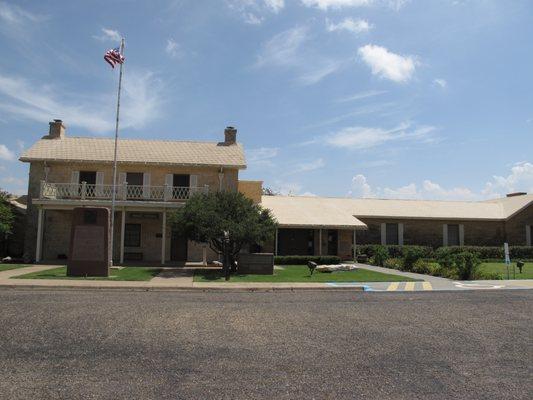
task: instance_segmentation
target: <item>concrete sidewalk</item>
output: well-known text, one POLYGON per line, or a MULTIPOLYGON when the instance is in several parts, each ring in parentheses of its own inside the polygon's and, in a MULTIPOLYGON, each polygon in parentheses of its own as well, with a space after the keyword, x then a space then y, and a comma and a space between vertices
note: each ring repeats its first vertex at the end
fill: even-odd
POLYGON ((421 282, 355 282, 295 283, 291 282, 281 283, 259 282, 193 282, 194 268, 165 268, 160 274, 149 281, 130 281, 47 279, 11 279, 17 276, 59 267, 55 265, 44 265, 24 267, 0 272, 0 288, 67 289, 114 289, 147 291, 148 290, 189 290, 212 291, 277 291, 310 290, 387 291, 432 291, 455 290, 483 290, 506 289, 533 289, 533 280, 504 280, 482 281, 453 281, 448 279, 419 274, 404 272, 363 264, 357 264, 362 268, 383 273, 408 277, 421 280, 421 282))

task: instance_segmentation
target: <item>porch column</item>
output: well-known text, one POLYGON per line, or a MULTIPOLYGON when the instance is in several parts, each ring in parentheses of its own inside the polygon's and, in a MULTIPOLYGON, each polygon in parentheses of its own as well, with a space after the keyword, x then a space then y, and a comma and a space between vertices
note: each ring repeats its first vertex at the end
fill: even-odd
POLYGON ((277 257, 278 253, 278 228, 276 228, 275 237, 275 251, 274 253, 277 257))
POLYGON ((207 244, 204 243, 202 246, 202 262, 203 266, 207 266, 207 244))
POLYGON ((36 248, 35 262, 39 262, 41 261, 42 253, 43 222, 43 210, 40 206, 38 209, 38 222, 37 231, 36 248))
POLYGON ((317 255, 321 256, 322 254, 322 229, 319 229, 319 254, 317 255))
POLYGON ((357 260, 356 245, 356 231, 354 228, 353 235, 353 258, 355 262, 357 260))
POLYGON ((121 217, 121 221, 120 242, 120 264, 124 264, 124 249, 125 229, 125 225, 126 213, 124 208, 122 210, 121 217))
POLYGON ((162 237, 161 256, 161 264, 164 265, 165 263, 166 247, 165 249, 166 241, 166 210, 164 210, 162 214, 162 237))

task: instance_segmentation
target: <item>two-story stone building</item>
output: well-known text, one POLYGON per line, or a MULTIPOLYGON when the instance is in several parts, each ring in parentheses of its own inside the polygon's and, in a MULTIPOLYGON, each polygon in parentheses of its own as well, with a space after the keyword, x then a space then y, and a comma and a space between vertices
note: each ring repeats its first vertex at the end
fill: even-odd
POLYGON ((97 206, 110 207, 113 189, 116 195, 116 206, 114 230, 113 258, 115 262, 144 261, 164 264, 168 262, 199 261, 216 257, 207 246, 192 242, 182 237, 167 224, 167 214, 180 207, 195 193, 222 190, 238 190, 238 171, 246 167, 243 147, 235 141, 237 132, 233 127, 225 128, 223 142, 167 141, 120 139, 118 143, 117 168, 118 185, 114 190, 112 167, 114 155, 114 139, 106 138, 68 137, 62 120, 54 120, 50 125, 49 133, 22 154, 19 160, 30 163, 25 253, 26 259, 38 261, 56 261, 67 257, 69 244, 72 208, 82 206, 97 206))

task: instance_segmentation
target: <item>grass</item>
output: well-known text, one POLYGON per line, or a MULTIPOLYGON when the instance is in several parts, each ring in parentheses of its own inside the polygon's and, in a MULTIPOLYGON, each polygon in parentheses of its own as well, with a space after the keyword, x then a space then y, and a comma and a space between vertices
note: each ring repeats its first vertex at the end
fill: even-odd
POLYGON ((32 265, 16 264, 0 264, 0 272, 3 271, 15 269, 27 267, 31 266, 32 265))
MULTIPOLYGON (((342 271, 330 273, 315 272, 311 277, 308 266, 296 265, 284 266, 283 269, 274 269, 274 275, 231 275, 230 282, 296 282, 304 283, 315 282, 388 282, 411 281, 416 281, 416 280, 397 275, 385 274, 364 269, 359 269, 352 271, 342 271)), ((199 270, 195 271, 194 282, 223 282, 224 279, 220 270, 214 270, 199 270)))
MULTIPOLYGON (((480 266, 480 270, 484 272, 490 272, 499 273, 502 279, 507 279, 507 268, 505 264, 501 262, 485 262, 480 266)), ((518 268, 516 267, 516 263, 511 263, 509 270, 510 270, 510 279, 513 279, 513 264, 515 269, 516 275, 516 279, 533 279, 533 262, 526 262, 522 270, 522 274, 520 274, 518 268)))
POLYGON ((128 267, 118 270, 112 269, 109 277, 70 277, 66 276, 66 267, 60 267, 13 277, 10 279, 46 279, 91 280, 129 281, 149 281, 158 274, 161 270, 160 268, 138 267, 128 267))

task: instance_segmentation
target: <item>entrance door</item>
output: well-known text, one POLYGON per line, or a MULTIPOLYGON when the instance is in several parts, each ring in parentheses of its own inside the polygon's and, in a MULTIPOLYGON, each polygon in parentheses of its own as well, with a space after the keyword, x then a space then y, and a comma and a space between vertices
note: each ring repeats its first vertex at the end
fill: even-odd
POLYGON ((336 230, 328 230, 328 240, 327 255, 337 255, 338 251, 338 231, 336 230))
POLYGON ((187 243, 188 241, 185 235, 182 234, 178 231, 173 230, 171 238, 171 261, 187 261, 187 243))

